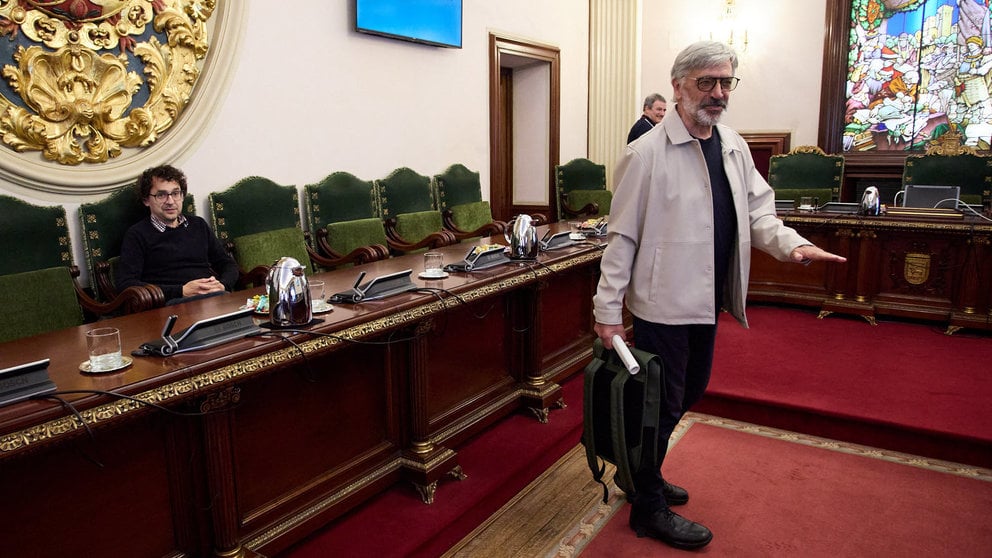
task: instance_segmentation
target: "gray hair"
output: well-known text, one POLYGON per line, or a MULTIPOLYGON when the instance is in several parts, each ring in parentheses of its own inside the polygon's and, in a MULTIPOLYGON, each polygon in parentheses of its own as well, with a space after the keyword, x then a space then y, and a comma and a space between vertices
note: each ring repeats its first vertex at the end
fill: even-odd
POLYGON ((666 98, 661 95, 657 93, 653 93, 645 98, 642 109, 647 109, 653 106, 654 103, 660 101, 667 104, 666 98))
POLYGON ((700 41, 690 45, 680 52, 676 58, 671 71, 671 78, 674 80, 683 78, 694 70, 715 66, 729 61, 735 72, 738 66, 738 57, 735 51, 723 43, 712 41, 700 41))

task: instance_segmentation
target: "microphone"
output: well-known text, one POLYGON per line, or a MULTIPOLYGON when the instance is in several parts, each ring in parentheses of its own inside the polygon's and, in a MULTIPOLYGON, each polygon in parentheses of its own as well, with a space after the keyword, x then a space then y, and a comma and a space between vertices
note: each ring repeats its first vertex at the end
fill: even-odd
POLYGON ((170 315, 167 319, 163 329, 161 337, 166 344, 161 348, 163 355, 169 355, 175 352, 179 348, 179 344, 171 335, 172 330, 178 318, 178 315, 170 315))

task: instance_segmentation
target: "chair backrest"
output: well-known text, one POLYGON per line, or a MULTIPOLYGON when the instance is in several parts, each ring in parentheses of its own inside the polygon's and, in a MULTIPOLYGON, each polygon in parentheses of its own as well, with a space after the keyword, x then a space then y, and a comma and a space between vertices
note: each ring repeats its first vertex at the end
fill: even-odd
POLYGON ((796 200, 803 196, 817 197, 822 202, 839 201, 844 169, 844 158, 840 155, 829 155, 817 146, 798 146, 786 154, 774 155, 769 160, 768 182, 775 192, 776 199, 789 199, 796 200))
POLYGON ((0 195, 0 244, 0 275, 73 265, 70 238, 64 206, 36 206, 10 196, 0 195))
MULTIPOLYGON (((101 262, 112 262, 119 254, 125 233, 132 225, 148 217, 148 210, 142 202, 136 185, 130 185, 121 188, 104 199, 97 202, 81 204, 79 210, 86 264, 91 278, 97 278, 97 264, 101 262)), ((192 194, 187 194, 183 204, 183 213, 195 216, 195 202, 192 194)), ((98 297, 106 298, 109 293, 99 293, 99 282, 95 280, 91 282, 98 297)), ((110 276, 110 285, 115 281, 110 276)))
POLYGON ((905 162, 902 182, 904 190, 907 185, 939 185, 960 187, 960 200, 966 203, 978 205, 989 199, 992 186, 992 157, 979 154, 976 149, 961 144, 961 135, 954 133, 947 133, 932 141, 927 146, 926 154, 908 156, 905 162))
POLYGON ((457 206, 482 201, 480 173, 470 170, 462 164, 453 164, 442 173, 434 176, 437 199, 437 207, 441 210, 450 209, 457 206))
POLYGON ((0 253, 4 254, 0 262, 0 287, 5 303, 4 313, 0 318, 0 342, 48 331, 82 324, 84 317, 78 301, 70 268, 73 264, 70 239, 64 206, 37 206, 9 196, 0 195, 0 253))
POLYGON ((555 170, 556 189, 558 196, 558 218, 562 219, 578 214, 566 208, 577 210, 585 206, 589 203, 595 203, 600 206, 597 214, 602 215, 608 214, 612 195, 606 188, 606 170, 605 165, 596 163, 585 158, 576 158, 563 165, 556 165, 555 170))
POLYGON ((450 211, 452 224, 458 229, 464 231, 473 231, 493 221, 492 211, 489 202, 482 200, 481 182, 479 172, 470 170, 462 164, 457 163, 450 166, 442 173, 434 176, 434 189, 436 194, 437 206, 442 212, 450 211))
POLYGON ((240 180, 226 191, 208 194, 212 223, 215 233, 222 241, 232 246, 234 257, 243 271, 247 272, 260 265, 271 265, 282 256, 292 256, 313 273, 314 268, 309 256, 300 218, 298 193, 295 186, 282 186, 267 178, 254 176, 240 180))
POLYGON ((209 202, 212 224, 215 234, 223 241, 227 242, 239 237, 256 233, 301 226, 298 191, 295 186, 282 186, 267 178, 256 176, 252 176, 240 180, 226 190, 209 194, 209 202))
POLYGON ((340 171, 331 174, 316 184, 305 185, 305 196, 309 229, 311 233, 331 223, 338 223, 362 219, 379 218, 381 210, 378 205, 378 198, 375 193, 375 186, 373 182, 363 180, 347 172, 340 171))
POLYGON ((402 167, 393 171, 386 177, 375 181, 382 219, 388 219, 404 214, 437 210, 430 177, 422 175, 407 167, 402 167))

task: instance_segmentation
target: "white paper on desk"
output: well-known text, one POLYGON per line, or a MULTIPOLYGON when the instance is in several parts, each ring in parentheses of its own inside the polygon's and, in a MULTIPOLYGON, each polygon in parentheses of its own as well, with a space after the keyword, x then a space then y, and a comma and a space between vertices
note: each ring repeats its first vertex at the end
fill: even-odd
POLYGON ((636 375, 640 370, 639 365, 633 356, 624 340, 618 335, 614 335, 612 339, 613 347, 617 353, 626 368, 631 375, 636 375))

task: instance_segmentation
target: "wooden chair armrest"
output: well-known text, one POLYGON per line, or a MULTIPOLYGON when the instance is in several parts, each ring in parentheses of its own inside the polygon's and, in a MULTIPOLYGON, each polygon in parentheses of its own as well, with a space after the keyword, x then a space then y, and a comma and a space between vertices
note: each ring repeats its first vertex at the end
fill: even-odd
POLYGON ((99 317, 117 313, 129 314, 164 306, 165 298, 161 289, 157 285, 148 284, 129 287, 118 293, 109 302, 100 302, 91 297, 78 283, 79 269, 75 266, 70 266, 70 273, 73 278, 73 285, 80 305, 86 313, 99 317))
POLYGON ((534 226, 538 226, 550 223, 548 216, 542 213, 531 213, 530 215, 532 219, 532 223, 534 226))
POLYGON ((99 261, 94 263, 94 277, 91 279, 95 282, 99 294, 102 299, 111 300, 115 298, 118 294, 116 285, 113 280, 112 275, 112 267, 110 263, 106 261, 99 261))
POLYGON ((432 249, 455 244, 460 242, 451 231, 445 230, 439 231, 432 233, 420 241, 415 243, 411 243, 400 236, 396 230, 396 218, 390 218, 385 221, 385 230, 390 249, 400 253, 404 253, 421 249, 426 248, 432 249))
POLYGON ((454 235, 459 241, 471 238, 502 235, 506 229, 506 223, 501 221, 494 221, 485 224, 473 231, 466 231, 457 227, 453 220, 453 213, 449 208, 442 212, 444 227, 454 235))
POLYGON ((562 199, 560 203, 563 214, 570 217, 586 215, 597 215, 599 211, 598 204, 591 202, 580 208, 574 208, 568 205, 566 200, 562 199))
POLYGON ((239 270, 239 277, 235 286, 235 290, 242 290, 265 285, 268 274, 271 266, 259 265, 249 271, 239 270))
POLYGON ((390 255, 387 247, 378 244, 359 247, 344 255, 337 253, 326 242, 326 229, 322 238, 318 231, 318 241, 319 251, 308 246, 308 251, 312 260, 317 266, 328 269, 351 263, 356 265, 385 259, 390 255))
POLYGON ((380 244, 376 244, 358 247, 348 254, 342 254, 336 251, 328 244, 328 231, 324 228, 316 230, 316 250, 310 249, 311 257, 316 264, 322 267, 331 268, 351 263, 356 265, 389 258, 389 251, 387 247, 380 244))

